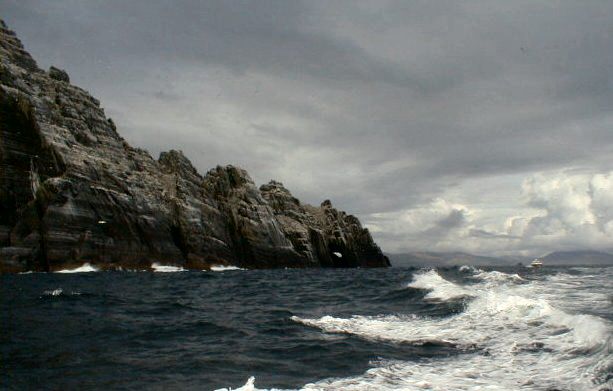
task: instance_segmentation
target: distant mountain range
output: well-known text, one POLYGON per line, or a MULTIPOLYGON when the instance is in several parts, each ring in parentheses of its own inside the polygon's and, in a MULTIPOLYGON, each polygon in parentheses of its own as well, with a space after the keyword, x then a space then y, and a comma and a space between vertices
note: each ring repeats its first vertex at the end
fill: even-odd
MULTIPOLYGON (((447 266, 470 265, 484 266, 488 265, 493 266, 514 265, 519 263, 528 264, 534 259, 532 257, 512 256, 499 257, 483 256, 460 252, 408 252, 410 253, 392 254, 387 254, 391 261, 392 265, 397 267, 410 266, 447 266)), ((576 251, 556 251, 540 258, 545 265, 613 265, 613 254, 605 252, 584 250, 576 251)))

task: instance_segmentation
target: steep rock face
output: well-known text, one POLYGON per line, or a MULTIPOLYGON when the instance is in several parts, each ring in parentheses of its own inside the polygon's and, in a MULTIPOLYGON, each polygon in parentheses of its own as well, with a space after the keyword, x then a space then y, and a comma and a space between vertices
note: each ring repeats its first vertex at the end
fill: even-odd
POLYGON ((217 202, 218 208, 225 218, 231 237, 231 242, 239 264, 250 267, 256 266, 273 267, 277 266, 292 267, 304 266, 304 261, 294 249, 291 242, 286 238, 271 208, 265 200, 246 171, 232 166, 218 167, 207 173, 204 184, 207 193, 217 202))
POLYGON ((40 69, 13 33, 2 22, 0 31, 0 271, 55 270, 90 262, 103 268, 128 267, 147 268, 154 262, 180 265, 191 268, 205 269, 214 264, 228 264, 251 268, 272 267, 345 266, 386 266, 387 260, 358 221, 326 204, 319 208, 301 205, 287 190, 273 182, 258 189, 245 171, 232 166, 218 167, 201 176, 184 155, 177 151, 163 152, 157 162, 145 151, 129 146, 117 132, 114 123, 106 117, 98 101, 83 90, 70 84, 68 73, 53 67, 47 72, 40 69))
POLYGON ((181 258, 181 253, 168 234, 172 221, 168 202, 163 196, 164 185, 160 179, 158 165, 146 152, 130 147, 117 133, 96 100, 84 91, 67 83, 67 77, 52 77, 36 67, 13 34, 2 28, 0 53, 2 57, 0 99, 6 117, 2 116, 0 147, 4 170, 0 184, 3 196, 14 200, 16 215, 1 224, 9 227, 8 244, 1 254, 29 269, 50 270, 84 262, 135 264, 181 258))
POLYGON ((294 247, 310 264, 337 267, 366 267, 389 266, 389 261, 374 242, 367 229, 362 227, 359 221, 355 216, 349 215, 332 207, 331 201, 325 200, 319 208, 308 205, 302 205, 280 182, 272 181, 260 187, 263 196, 272 207, 277 218, 285 234, 292 243, 294 247))

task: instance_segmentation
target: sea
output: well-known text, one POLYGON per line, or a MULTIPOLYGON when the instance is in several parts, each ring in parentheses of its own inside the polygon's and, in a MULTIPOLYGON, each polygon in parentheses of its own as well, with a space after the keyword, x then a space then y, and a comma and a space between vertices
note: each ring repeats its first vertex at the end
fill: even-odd
POLYGON ((534 270, 523 267, 479 267, 355 269, 239 270, 220 267, 213 271, 185 271, 180 268, 157 265, 154 272, 123 271, 99 272, 88 264, 80 268, 59 273, 32 273, 0 276, 0 389, 12 390, 270 390, 609 390, 613 389, 613 267, 545 267, 534 270))

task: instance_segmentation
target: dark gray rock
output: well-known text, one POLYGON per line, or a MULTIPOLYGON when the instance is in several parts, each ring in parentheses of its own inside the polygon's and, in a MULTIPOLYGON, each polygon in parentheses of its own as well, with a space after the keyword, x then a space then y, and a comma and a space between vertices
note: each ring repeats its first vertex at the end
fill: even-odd
POLYGON ((302 205, 280 182, 271 181, 259 188, 263 196, 272 207, 285 235, 292 243, 295 249, 313 265, 340 267, 366 267, 389 266, 389 261, 374 242, 367 229, 363 228, 356 217, 345 213, 334 208, 329 200, 324 201, 319 208, 308 205, 302 205))
POLYGON ((69 76, 68 76, 67 72, 61 69, 51 66, 49 69, 49 77, 55 80, 56 80, 68 83, 70 82, 69 76))
POLYGON ((334 209, 329 201, 318 207, 303 205, 278 182, 272 182, 258 189, 245 171, 234 166, 216 167, 202 177, 180 150, 165 152, 155 161, 146 151, 129 146, 118 133, 112 120, 106 117, 97 100, 81 89, 70 84, 67 73, 52 67, 48 73, 40 70, 14 34, 2 24, 0 33, 0 271, 41 270, 56 270, 89 262, 105 269, 124 267, 147 269, 154 262, 204 270, 217 264, 256 268, 287 267, 364 267, 387 266, 388 261, 356 218, 334 209))

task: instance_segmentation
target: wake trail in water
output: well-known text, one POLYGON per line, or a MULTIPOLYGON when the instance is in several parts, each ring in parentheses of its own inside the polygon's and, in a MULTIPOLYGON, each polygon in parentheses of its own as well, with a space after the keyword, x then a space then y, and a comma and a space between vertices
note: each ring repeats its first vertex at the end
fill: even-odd
POLYGON ((315 319, 292 317, 293 321, 331 333, 345 333, 369 340, 416 344, 432 343, 453 345, 466 354, 436 360, 396 361, 375 367, 360 376, 343 379, 328 379, 304 386, 305 390, 360 389, 411 390, 423 389, 442 390, 458 389, 519 390, 571 389, 576 390, 600 390, 613 386, 611 377, 613 348, 611 322, 599 316, 582 313, 581 309, 588 306, 592 297, 586 291, 572 307, 560 305, 574 276, 555 276, 548 279, 528 281, 518 275, 473 269, 460 270, 476 283, 468 285, 461 285, 445 279, 435 270, 424 271, 415 275, 408 288, 427 290, 426 300, 441 302, 467 298, 464 311, 448 317, 430 318, 411 315, 353 316, 346 319, 328 315, 315 319))

